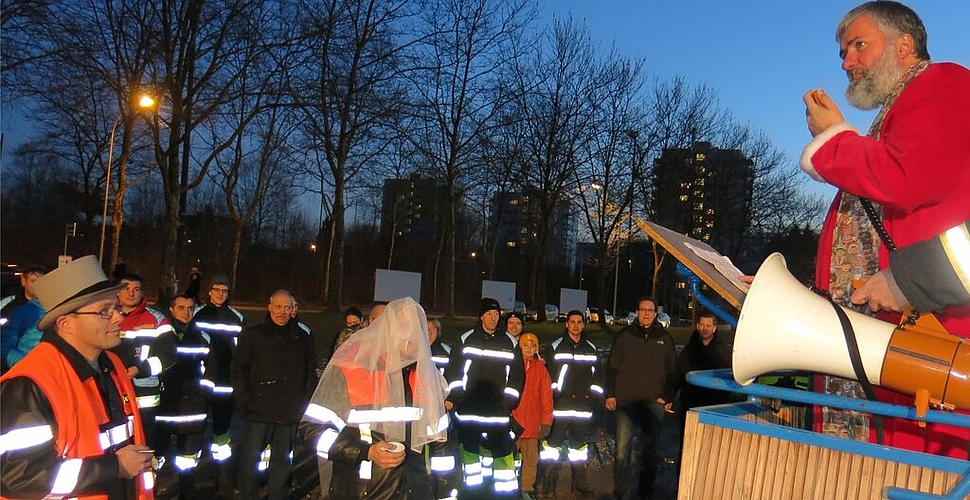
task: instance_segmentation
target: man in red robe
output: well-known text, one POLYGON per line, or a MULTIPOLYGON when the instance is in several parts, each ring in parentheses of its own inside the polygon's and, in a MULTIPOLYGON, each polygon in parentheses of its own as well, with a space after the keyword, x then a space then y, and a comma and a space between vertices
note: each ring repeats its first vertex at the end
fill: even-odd
MULTIPOLYGON (((840 188, 823 225, 818 252, 816 277, 817 287, 829 291, 834 301, 848 306, 853 282, 888 266, 888 250, 929 238, 970 218, 970 204, 966 195, 970 182, 970 70, 953 63, 930 63, 925 28, 914 11, 897 2, 881 1, 865 3, 848 12, 835 33, 849 84, 846 96, 849 103, 861 109, 882 108, 865 136, 846 123, 835 102, 821 90, 811 90, 804 95, 808 126, 814 138, 807 146, 800 161, 802 168, 815 179, 840 188), (873 224, 863 211, 864 198, 872 201, 882 213, 873 224)), ((968 429, 917 428, 913 422, 886 419, 886 445, 967 458, 968 429)), ((938 317, 948 333, 970 338, 970 306, 947 307, 938 317)), ((880 400, 911 405, 911 398, 880 390, 880 400)), ((896 321, 899 317, 882 316, 883 320, 896 321)))

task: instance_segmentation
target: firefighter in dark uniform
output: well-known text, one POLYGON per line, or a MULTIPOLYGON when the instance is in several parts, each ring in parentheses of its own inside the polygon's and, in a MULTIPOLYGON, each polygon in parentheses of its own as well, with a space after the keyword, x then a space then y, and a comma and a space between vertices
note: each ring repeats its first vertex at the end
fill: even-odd
POLYGON ((595 345, 587 339, 584 330, 585 323, 583 313, 577 310, 567 312, 565 333, 550 344, 546 359, 550 368, 554 401, 552 434, 541 444, 540 457, 542 468, 542 494, 554 497, 561 461, 568 460, 571 468, 572 493, 581 497, 591 497, 593 492, 588 486, 586 468, 588 457, 589 435, 594 411, 603 401, 603 391, 597 371, 599 356, 595 345))
POLYGON ((209 351, 208 335, 195 328, 192 322, 195 303, 191 296, 181 295, 174 298, 169 309, 173 330, 159 336, 153 349, 163 359, 174 359, 172 366, 165 370, 160 377, 165 388, 156 418, 157 437, 156 442, 156 453, 166 458, 158 476, 157 499, 170 498, 193 499, 201 495, 196 483, 196 472, 201 460, 205 443, 204 433, 208 414, 210 392, 202 383, 209 351), (176 473, 176 478, 169 478, 169 471, 176 473), (174 449, 170 446, 173 437, 175 441, 174 449))
POLYGON ((209 303, 196 309, 193 322, 200 331, 208 335, 210 344, 203 384, 207 386, 211 393, 209 414, 212 428, 212 441, 208 445, 208 452, 213 460, 221 463, 220 489, 230 491, 235 483, 234 468, 231 463, 226 463, 232 456, 232 440, 230 434, 230 426, 234 409, 234 401, 232 396, 231 369, 233 355, 241 332, 244 316, 228 304, 231 291, 230 281, 227 276, 217 275, 211 281, 208 291, 209 303))
POLYGON ((512 498, 518 495, 518 486, 514 464, 514 441, 510 431, 510 411, 517 406, 524 385, 525 377, 521 353, 512 340, 499 325, 500 306, 494 298, 482 298, 479 324, 461 336, 460 344, 453 347, 444 378, 448 379, 450 392, 445 407, 453 411, 460 445, 459 451, 462 467, 462 497, 512 498))

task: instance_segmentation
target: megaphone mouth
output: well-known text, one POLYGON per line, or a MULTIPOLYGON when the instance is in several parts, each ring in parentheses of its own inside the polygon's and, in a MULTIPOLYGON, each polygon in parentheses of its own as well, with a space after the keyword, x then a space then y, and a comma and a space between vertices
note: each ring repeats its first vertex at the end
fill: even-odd
MULTIPOLYGON (((785 257, 779 253, 772 253, 759 267, 741 308, 732 355, 732 364, 735 380, 742 385, 748 385, 762 374, 782 370, 808 371, 825 373, 851 379, 855 377, 846 347, 841 324, 830 302, 810 291, 787 271, 785 257)), ((878 385, 883 359, 895 326, 867 316, 847 311, 859 343, 862 362, 869 379, 878 385)))

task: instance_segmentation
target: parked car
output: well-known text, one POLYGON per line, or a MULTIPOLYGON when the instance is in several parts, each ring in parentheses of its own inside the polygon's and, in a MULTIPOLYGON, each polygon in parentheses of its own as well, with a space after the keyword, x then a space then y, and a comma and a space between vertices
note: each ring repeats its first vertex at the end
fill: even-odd
POLYGON ((619 325, 630 325, 636 323, 636 315, 634 312, 626 311, 619 311, 615 318, 615 323, 619 325))
POLYGON ((550 304, 545 304, 545 308, 546 320, 548 322, 559 322, 559 309, 556 305, 550 304))
POLYGON ((527 322, 534 322, 538 321, 538 310, 536 306, 527 307, 525 312, 524 317, 527 322))
MULTIPOLYGON (((623 311, 615 321, 616 324, 623 325, 629 325, 636 324, 636 313, 623 311)), ((657 315, 656 321, 665 328, 669 328, 671 323, 671 318, 666 312, 662 312, 657 315)))
POLYGON ((512 312, 517 312, 524 316, 526 313, 526 306, 524 302, 520 301, 514 301, 512 309, 503 309, 502 312, 503 315, 506 315, 512 312))
MULTIPOLYGON (((587 309, 587 322, 598 323, 600 320, 600 308, 591 307, 587 309)), ((613 317, 608 310, 604 308, 602 311, 603 316, 606 324, 613 324, 613 317)))

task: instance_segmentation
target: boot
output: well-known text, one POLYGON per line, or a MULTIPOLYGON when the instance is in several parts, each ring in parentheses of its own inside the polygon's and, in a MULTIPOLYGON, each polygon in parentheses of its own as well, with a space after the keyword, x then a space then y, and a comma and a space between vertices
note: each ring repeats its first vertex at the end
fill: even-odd
POLYGON ((593 498, 594 492, 589 486, 587 481, 586 464, 584 463, 571 463, 571 488, 573 493, 581 498, 593 498))

